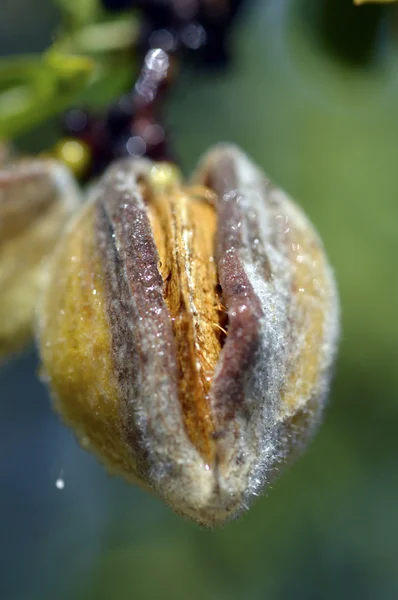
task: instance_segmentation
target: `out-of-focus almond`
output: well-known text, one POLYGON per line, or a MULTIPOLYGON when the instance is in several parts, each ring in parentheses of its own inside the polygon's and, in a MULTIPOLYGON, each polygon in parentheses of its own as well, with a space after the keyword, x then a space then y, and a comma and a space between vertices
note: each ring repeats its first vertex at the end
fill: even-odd
POLYGON ((79 193, 77 185, 65 167, 56 161, 24 160, 17 163, 11 163, 0 168, 0 360, 21 347, 32 337, 36 304, 43 274, 44 264, 43 260, 53 249, 67 220, 79 204, 79 193))

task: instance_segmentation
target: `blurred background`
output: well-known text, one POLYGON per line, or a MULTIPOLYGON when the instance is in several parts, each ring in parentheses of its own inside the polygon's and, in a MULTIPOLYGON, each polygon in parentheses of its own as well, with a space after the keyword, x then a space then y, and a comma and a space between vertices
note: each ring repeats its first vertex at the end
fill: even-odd
MULTIPOLYGON (((248 0, 242 6, 231 33, 231 61, 226 69, 193 71, 186 65, 167 105, 166 122, 173 132, 175 149, 187 173, 207 146, 226 139, 240 144, 274 179, 302 204, 322 236, 340 287, 342 310, 342 340, 333 388, 323 427, 307 452, 242 519, 216 531, 205 531, 177 517, 161 502, 114 478, 109 478, 96 460, 78 447, 73 436, 52 412, 47 392, 37 379, 38 360, 33 349, 0 369, 0 599, 5 600, 109 600, 145 599, 201 600, 396 599, 398 595, 398 369, 398 283, 396 263, 398 250, 398 19, 392 5, 353 8, 348 0, 248 0)), ((45 50, 59 19, 58 8, 48 0, 0 0, 0 54, 45 50)))

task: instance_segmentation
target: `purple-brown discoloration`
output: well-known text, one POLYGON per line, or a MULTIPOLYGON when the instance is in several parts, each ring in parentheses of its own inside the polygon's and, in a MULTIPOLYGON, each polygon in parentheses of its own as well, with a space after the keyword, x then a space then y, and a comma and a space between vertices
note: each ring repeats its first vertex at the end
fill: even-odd
POLYGON ((163 282, 157 267, 158 255, 144 204, 138 188, 120 191, 111 175, 98 200, 98 221, 97 234, 104 261, 108 286, 108 309, 111 326, 115 365, 121 389, 121 413, 127 440, 137 461, 138 474, 146 480, 148 476, 148 464, 147 449, 144 442, 154 424, 136 413, 136 401, 153 376, 154 369, 159 378, 168 377, 171 395, 177 396, 177 374, 171 321, 163 297, 163 282))

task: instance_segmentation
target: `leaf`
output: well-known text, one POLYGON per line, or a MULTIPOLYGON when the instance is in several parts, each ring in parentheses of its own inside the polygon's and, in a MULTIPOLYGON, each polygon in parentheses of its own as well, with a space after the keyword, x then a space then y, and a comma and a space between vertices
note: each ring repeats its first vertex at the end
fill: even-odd
POLYGON ((0 138, 19 136, 43 121, 65 110, 74 104, 83 104, 97 107, 108 103, 131 85, 136 66, 130 50, 132 43, 139 33, 137 15, 126 14, 112 19, 106 18, 99 8, 100 4, 95 0, 55 0, 67 14, 69 21, 59 30, 53 46, 43 55, 9 57, 0 60, 0 138))
POLYGON ((78 29, 70 34, 62 36, 57 42, 57 47, 67 52, 72 52, 78 54, 84 54, 95 55, 125 50, 130 48, 139 33, 138 23, 136 19, 128 18, 122 18, 122 19, 90 24, 78 29))
POLYGON ((63 55, 53 50, 41 57, 35 56, 25 56, 9 57, 0 61, 0 138, 14 137, 26 131, 40 122, 63 110, 72 103, 77 95, 86 85, 93 71, 94 64, 91 60, 85 57, 63 55))
POLYGON ((122 61, 113 60, 108 57, 104 57, 101 61, 97 61, 95 72, 88 85, 79 94, 75 101, 77 105, 84 106, 88 108, 100 109, 109 104, 131 87, 135 77, 137 68, 134 61, 122 61))

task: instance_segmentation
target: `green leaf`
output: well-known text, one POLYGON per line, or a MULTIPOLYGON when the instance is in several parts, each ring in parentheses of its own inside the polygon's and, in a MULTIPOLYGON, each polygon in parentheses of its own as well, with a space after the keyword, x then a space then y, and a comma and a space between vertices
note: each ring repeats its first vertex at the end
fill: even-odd
POLYGON ((0 138, 8 138, 21 134, 42 121, 63 110, 70 105, 86 85, 93 71, 94 63, 88 58, 84 57, 63 55, 53 49, 42 57, 32 56, 18 56, 4 59, 0 61, 0 138))
POLYGON ((75 100, 78 105, 96 109, 101 109, 113 101, 131 87, 136 74, 136 66, 134 61, 118 60, 114 60, 109 57, 105 57, 96 63, 95 73, 87 86, 79 94, 75 100))
POLYGON ((131 85, 136 67, 130 48, 139 31, 138 26, 138 16, 127 14, 111 19, 100 10, 98 0, 55 0, 67 14, 67 21, 59 31, 52 47, 44 55, 8 57, 0 60, 0 139, 19 136, 49 118, 76 104, 99 107, 111 101, 131 85))
POLYGON ((132 17, 115 20, 90 24, 80 28, 73 32, 63 36, 57 41, 57 47, 68 53, 95 55, 126 50, 130 48, 138 36, 139 31, 138 26, 138 21, 132 17))

